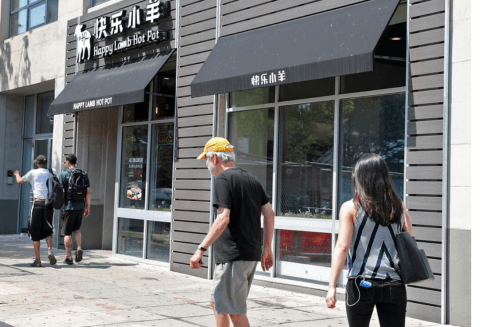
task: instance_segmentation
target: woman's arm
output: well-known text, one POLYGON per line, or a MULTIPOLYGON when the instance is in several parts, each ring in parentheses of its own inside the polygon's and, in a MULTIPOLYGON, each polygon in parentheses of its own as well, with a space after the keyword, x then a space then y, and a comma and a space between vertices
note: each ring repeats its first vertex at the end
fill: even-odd
POLYGON ((335 308, 336 298, 336 286, 347 256, 352 238, 354 229, 354 223, 356 214, 356 210, 353 201, 348 201, 343 204, 340 210, 339 221, 340 219, 340 227, 338 237, 333 256, 330 280, 329 285, 329 289, 326 300, 328 308, 335 308))
POLYGON ((413 228, 410 216, 407 208, 403 204, 404 220, 403 230, 406 231, 408 231, 413 237, 413 228))

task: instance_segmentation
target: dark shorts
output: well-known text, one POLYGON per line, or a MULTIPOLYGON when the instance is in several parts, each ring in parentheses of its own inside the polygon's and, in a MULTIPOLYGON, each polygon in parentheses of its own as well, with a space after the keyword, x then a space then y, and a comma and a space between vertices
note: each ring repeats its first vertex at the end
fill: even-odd
POLYGON ((31 241, 39 241, 44 239, 49 236, 53 236, 53 215, 54 211, 53 207, 49 206, 45 206, 45 203, 41 202, 35 202, 32 208, 31 217, 29 224, 29 232, 31 236, 31 241))
POLYGON ((73 231, 76 231, 80 229, 84 212, 84 210, 68 210, 63 213, 62 218, 63 225, 62 226, 61 232, 61 236, 71 236, 73 231))

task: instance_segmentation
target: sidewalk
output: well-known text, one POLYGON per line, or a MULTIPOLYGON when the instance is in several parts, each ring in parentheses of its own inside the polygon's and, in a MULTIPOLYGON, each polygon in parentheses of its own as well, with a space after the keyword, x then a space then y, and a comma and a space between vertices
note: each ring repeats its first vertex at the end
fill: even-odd
MULTIPOLYGON (((84 252, 84 260, 71 266, 63 264, 64 254, 63 250, 54 250, 58 263, 54 266, 50 266, 46 257, 46 244, 42 240, 41 247, 43 268, 32 268, 28 265, 33 261, 33 247, 29 238, 18 235, 0 235, 0 326, 136 326, 214 326, 214 319, 209 303, 212 281, 171 272, 166 268, 132 262, 111 256, 111 251, 93 250, 84 252)), ((343 302, 337 302, 337 308, 333 310, 326 308, 324 298, 253 285, 248 302, 248 315, 252 326, 333 326, 348 326, 343 302)), ((440 326, 438 324, 407 318, 407 326, 440 326)), ((379 326, 375 312, 371 326, 379 326)))

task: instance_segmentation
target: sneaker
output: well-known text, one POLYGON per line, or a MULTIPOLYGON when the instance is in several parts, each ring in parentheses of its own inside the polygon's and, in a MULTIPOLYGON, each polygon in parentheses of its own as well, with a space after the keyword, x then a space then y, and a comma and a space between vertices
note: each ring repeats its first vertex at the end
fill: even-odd
POLYGON ((57 261, 53 253, 49 253, 48 256, 48 260, 49 258, 50 265, 55 265, 57 261))
POLYGON ((77 262, 77 263, 81 261, 82 261, 83 257, 83 251, 82 249, 78 249, 75 254, 75 262, 77 262))
POLYGON ((39 262, 39 261, 35 259, 33 263, 29 265, 32 267, 42 267, 41 262, 39 262))
POLYGON ((64 263, 68 265, 73 265, 73 260, 70 258, 71 259, 65 258, 64 263))

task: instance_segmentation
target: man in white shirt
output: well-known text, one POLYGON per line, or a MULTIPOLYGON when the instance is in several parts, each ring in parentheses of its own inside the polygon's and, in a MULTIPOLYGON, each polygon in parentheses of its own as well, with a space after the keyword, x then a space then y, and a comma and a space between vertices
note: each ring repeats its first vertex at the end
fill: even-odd
MULTIPOLYGON (((44 155, 40 155, 34 160, 38 168, 31 170, 21 178, 20 174, 18 170, 14 172, 15 177, 18 184, 30 183, 33 191, 33 203, 29 223, 29 232, 34 245, 35 255, 35 259, 31 266, 34 267, 41 267, 40 248, 40 242, 42 239, 46 239, 48 250, 48 258, 51 265, 56 264, 56 259, 52 251, 53 221, 53 216, 54 210, 52 206, 45 204, 48 197, 48 189, 47 182, 50 176, 50 172, 47 168, 47 159, 44 155)), ((55 170, 52 170, 55 175, 55 170)))

